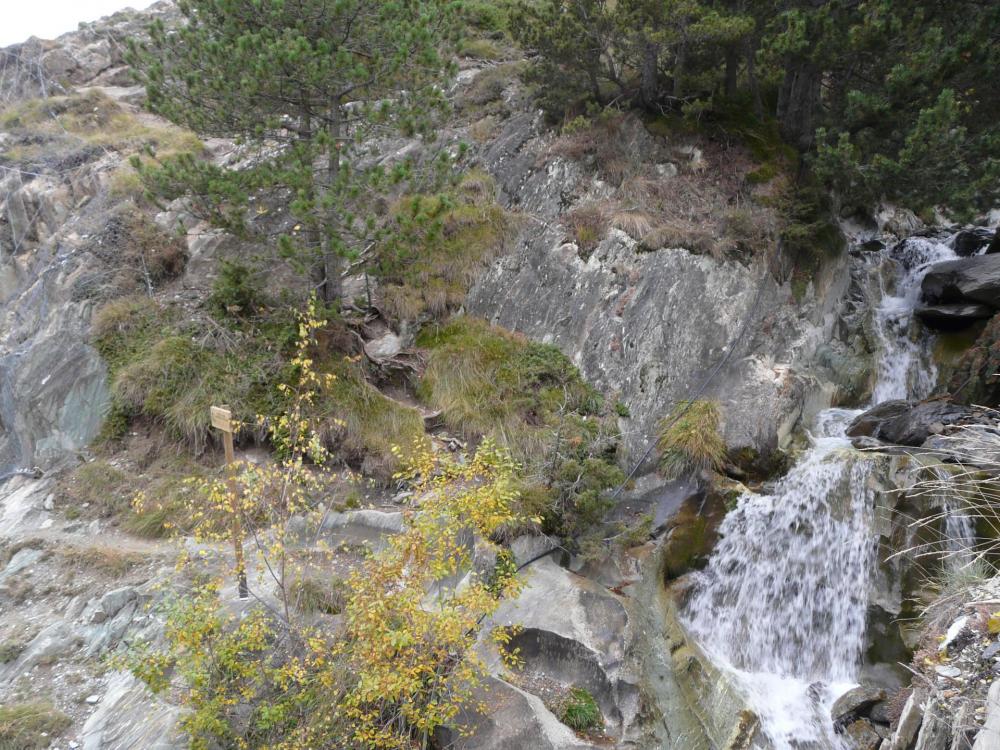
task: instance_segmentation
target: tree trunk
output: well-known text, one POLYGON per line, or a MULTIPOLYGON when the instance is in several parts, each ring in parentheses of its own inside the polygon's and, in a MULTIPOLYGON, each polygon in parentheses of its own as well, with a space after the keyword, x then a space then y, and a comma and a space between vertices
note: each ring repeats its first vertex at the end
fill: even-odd
POLYGON ((747 67, 747 73, 748 81, 755 114, 758 119, 763 119, 764 115, 764 108, 759 85, 756 73, 756 43, 754 39, 748 38, 745 44, 745 55, 747 67))
POLYGON ((659 44, 647 41, 644 45, 641 72, 641 80, 640 93, 642 105, 647 109, 652 110, 657 104, 659 100, 659 84, 658 77, 659 55, 659 44))
POLYGON ((783 83, 779 93, 777 109, 777 116, 782 135, 786 140, 804 150, 810 148, 814 139, 816 111, 819 105, 820 95, 821 74, 810 61, 797 61, 787 65, 783 83))
MULTIPOLYGON (((324 230, 321 239, 321 255, 315 274, 322 277, 319 287, 319 296, 327 304, 338 302, 342 294, 341 271, 341 259, 331 244, 330 233, 336 222, 336 207, 331 206, 323 224, 324 230)), ((342 128, 341 105, 339 99, 335 99, 331 105, 328 132, 331 141, 324 186, 321 195, 327 195, 332 191, 339 174, 340 166, 342 128)))
POLYGON ((734 99, 737 93, 738 81, 739 59, 738 50, 735 45, 726 48, 725 55, 725 95, 727 99, 734 99))
POLYGON ((672 94, 675 99, 682 99, 685 93, 684 86, 684 82, 687 58, 686 42, 682 40, 677 47, 674 64, 673 79, 673 90, 672 94))

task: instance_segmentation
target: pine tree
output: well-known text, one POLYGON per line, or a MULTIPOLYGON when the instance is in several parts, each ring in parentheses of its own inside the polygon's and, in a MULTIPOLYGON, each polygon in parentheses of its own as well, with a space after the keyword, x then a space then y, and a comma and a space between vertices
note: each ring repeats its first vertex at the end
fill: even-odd
POLYGON ((310 267, 319 296, 328 302, 338 299, 341 263, 369 241, 376 222, 365 207, 388 180, 406 178, 407 165, 397 165, 394 173, 360 162, 359 146, 379 134, 427 135, 433 131, 434 117, 447 106, 441 85, 451 66, 442 49, 451 38, 457 7, 448 0, 181 0, 178 5, 186 22, 179 28, 166 28, 160 20, 151 25, 149 42, 131 48, 131 60, 153 111, 200 134, 234 139, 252 155, 250 168, 229 171, 191 158, 169 160, 143 172, 153 190, 168 197, 189 195, 213 222, 235 232, 254 232, 248 217, 248 200, 255 191, 286 191, 297 229, 278 238, 284 253, 310 267))

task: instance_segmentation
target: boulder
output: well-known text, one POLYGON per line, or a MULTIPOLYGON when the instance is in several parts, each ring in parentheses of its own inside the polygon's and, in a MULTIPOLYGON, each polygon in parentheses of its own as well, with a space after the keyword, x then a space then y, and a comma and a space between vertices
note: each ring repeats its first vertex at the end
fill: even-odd
POLYGON ((924 323, 931 327, 946 330, 952 330, 962 328, 976 321, 992 317, 995 311, 987 305, 979 303, 953 303, 949 304, 925 305, 917 307, 916 314, 924 323))
POLYGON ((932 435, 941 434, 948 426, 959 425, 988 424, 992 421, 986 411, 944 400, 917 402, 901 400, 892 400, 881 403, 858 416, 848 427, 846 436, 875 438, 886 443, 919 447, 932 435))
POLYGON ((983 303, 994 308, 1000 308, 1000 254, 990 254, 934 264, 923 279, 921 287, 924 299, 931 304, 944 303, 973 302, 983 303))
POLYGON ((986 712, 985 723, 977 736, 972 750, 1000 750, 1000 681, 995 681, 990 687, 986 701, 986 712))
POLYGON ((991 244, 996 234, 991 230, 984 228, 973 228, 960 231, 954 237, 952 243, 952 247, 956 254, 961 257, 967 257, 979 254, 991 244))
POLYGON ((986 254, 991 254, 1000 253, 1000 228, 994 232, 993 238, 987 248, 986 254))
POLYGON ((875 730, 871 722, 866 719, 858 719, 852 723, 846 728, 845 733, 851 740, 851 746, 857 750, 878 750, 882 742, 882 738, 875 730))
POLYGON ((949 750, 952 731, 951 723, 952 718, 936 705, 932 703, 925 714, 913 750, 949 750))
POLYGON ((459 716, 458 724, 466 727, 470 733, 462 734, 448 730, 440 731, 438 738, 440 746, 464 750, 580 750, 597 747, 582 740, 553 714, 538 697, 496 678, 489 678, 481 697, 488 702, 489 709, 486 713, 466 712, 459 716))
POLYGON ((846 692, 835 702, 831 710, 831 716, 836 727, 845 727, 860 718, 867 716, 873 706, 886 698, 886 692, 880 688, 861 685, 846 692))
POLYGON ((888 750, 910 750, 923 722, 923 694, 915 690, 911 694, 907 700, 901 713, 897 727, 893 735, 888 741, 888 750))

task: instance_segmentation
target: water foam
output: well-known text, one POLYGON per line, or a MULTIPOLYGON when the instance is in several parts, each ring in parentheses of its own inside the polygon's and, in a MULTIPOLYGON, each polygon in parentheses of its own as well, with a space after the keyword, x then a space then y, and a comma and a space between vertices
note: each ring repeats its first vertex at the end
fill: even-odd
MULTIPOLYGON (((685 624, 715 663, 731 671, 761 720, 762 728, 776 750, 839 749, 847 746, 834 729, 829 711, 837 697, 858 681, 865 639, 866 615, 877 540, 872 528, 875 500, 871 486, 872 460, 853 449, 843 432, 858 411, 831 409, 818 415, 811 446, 769 495, 745 493, 720 527, 720 540, 705 570, 699 574, 684 613, 685 624)), ((919 299, 920 285, 930 265, 956 257, 948 244, 925 238, 910 238, 886 253, 882 263, 892 276, 882 282, 882 298, 873 316, 880 349, 872 405, 891 399, 927 397, 938 376, 929 355, 929 341, 916 339, 910 326, 919 299)))

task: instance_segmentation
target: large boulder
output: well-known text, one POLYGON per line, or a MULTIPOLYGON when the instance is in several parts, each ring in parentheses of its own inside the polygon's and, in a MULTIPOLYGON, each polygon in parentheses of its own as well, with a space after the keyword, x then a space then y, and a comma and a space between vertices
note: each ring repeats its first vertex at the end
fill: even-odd
POLYGON ((932 266, 922 281, 922 292, 925 300, 931 304, 969 302, 980 302, 995 308, 1000 308, 1000 254, 988 254, 939 263, 932 266))
POLYGON ((956 425, 989 424, 994 420, 986 410, 941 400, 935 401, 916 402, 901 400, 892 400, 880 404, 858 416, 848 427, 847 435, 854 438, 871 437, 886 443, 909 446, 920 446, 932 435, 941 434, 948 427, 956 425))
POLYGON ((925 305, 916 308, 916 315, 928 326, 944 330, 952 330, 965 327, 978 320, 988 319, 994 315, 995 311, 990 306, 980 303, 953 303, 949 304, 925 305))
POLYGON ((831 717, 837 727, 845 727, 860 718, 866 718, 873 707, 878 703, 886 699, 886 692, 880 688, 871 686, 861 685, 848 691, 838 698, 831 710, 831 717))
POLYGON ((977 227, 960 231, 954 237, 952 243, 952 247, 956 254, 961 257, 967 257, 979 254, 990 245, 994 238, 995 233, 991 229, 977 227))

